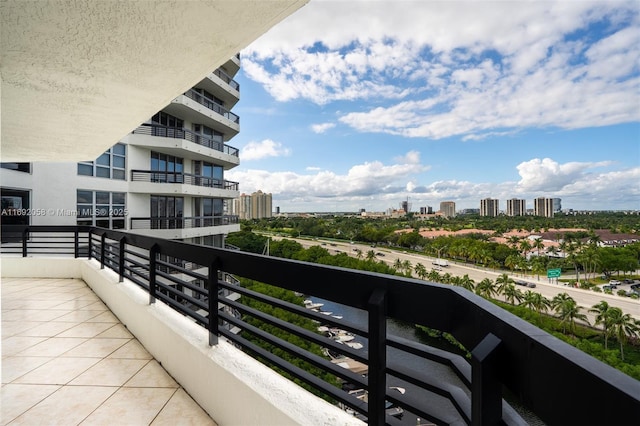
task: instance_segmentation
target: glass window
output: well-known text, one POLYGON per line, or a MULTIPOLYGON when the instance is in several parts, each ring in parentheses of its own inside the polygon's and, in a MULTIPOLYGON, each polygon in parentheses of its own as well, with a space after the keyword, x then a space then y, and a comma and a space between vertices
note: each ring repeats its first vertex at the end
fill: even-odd
POLYGON ((121 156, 114 156, 113 161, 113 165, 114 167, 123 168, 125 167, 125 158, 121 156))
POLYGON ((93 164, 78 163, 78 174, 81 175, 92 176, 93 174, 93 164))
POLYGON ((96 163, 101 165, 110 166, 110 155, 109 153, 105 153, 96 159, 96 163))
POLYGON ((125 168, 126 164, 126 145, 118 143, 97 158, 95 162, 82 162, 78 163, 77 170, 78 175, 91 176, 121 180, 125 180, 126 178, 125 168))
POLYGON ((114 192, 113 194, 112 192, 112 203, 115 205, 124 205, 125 203, 125 193, 118 192, 114 192))
POLYGON ((124 170, 120 170, 114 169, 113 172, 113 179, 121 180, 125 180, 125 172, 124 170))
POLYGON ((93 202, 93 191, 77 190, 77 199, 78 203, 92 204, 93 202))
POLYGON ((115 154, 122 156, 125 156, 125 146, 126 145, 118 143, 120 144, 116 144, 112 149, 112 152, 115 154))
POLYGON ((100 177, 109 178, 110 176, 110 169, 106 167, 101 167, 97 166, 96 168, 96 172, 95 176, 100 177))
POLYGON ((125 206, 126 194, 122 192, 117 192, 77 190, 77 225, 93 225, 106 228, 117 229, 125 229, 125 206))

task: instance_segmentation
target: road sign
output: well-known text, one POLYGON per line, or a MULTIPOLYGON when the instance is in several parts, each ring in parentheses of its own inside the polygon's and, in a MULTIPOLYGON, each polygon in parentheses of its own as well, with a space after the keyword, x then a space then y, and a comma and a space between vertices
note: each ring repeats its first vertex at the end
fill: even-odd
POLYGON ((561 269, 559 268, 555 269, 548 269, 547 272, 547 277, 550 278, 556 278, 560 277, 561 273, 561 269))

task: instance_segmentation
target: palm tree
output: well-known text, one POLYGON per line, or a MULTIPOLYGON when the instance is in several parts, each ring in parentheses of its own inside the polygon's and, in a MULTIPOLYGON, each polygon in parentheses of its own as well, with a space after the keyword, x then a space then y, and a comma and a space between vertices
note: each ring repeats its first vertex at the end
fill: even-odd
POLYGON ((543 240, 542 242, 542 238, 537 238, 534 243, 533 242, 532 248, 535 248, 537 251, 537 255, 539 258, 540 254, 540 250, 544 248, 545 246, 543 240))
POLYGON ((510 284, 514 284, 514 280, 505 273, 500 275, 500 276, 496 278, 495 283, 497 286, 497 293, 500 294, 504 294, 504 288, 510 284))
POLYGON ((371 250, 370 249, 367 253, 366 260, 372 262, 374 261, 376 257, 375 256, 375 251, 371 250))
POLYGON ((363 255, 363 253, 361 249, 357 248, 356 247, 355 251, 357 259, 362 259, 363 255))
POLYGON ((525 238, 520 241, 519 246, 520 250, 524 252, 524 256, 526 259, 528 252, 533 248, 529 239, 525 238))
POLYGON ((615 336, 620 344, 621 359, 624 361, 624 345, 629 337, 637 336, 640 331, 639 323, 629 314, 624 314, 620 308, 616 307, 610 307, 607 316, 609 331, 610 329, 611 334, 615 336))
POLYGON ((520 256, 518 255, 510 255, 506 257, 505 262, 505 266, 511 270, 513 273, 514 269, 518 266, 520 256))
POLYGON ((438 271, 434 270, 431 270, 428 274, 428 276, 427 276, 430 281, 438 282, 442 282, 441 279, 442 279, 438 271))
POLYGON ((474 291, 475 283, 476 282, 467 275, 469 274, 466 274, 462 277, 461 277, 456 285, 460 286, 470 291, 474 291))
POLYGON ((515 285, 510 283, 504 287, 503 292, 505 299, 510 304, 514 305, 516 300, 520 303, 524 297, 521 291, 517 289, 515 285))
POLYGON ((402 267, 409 276, 411 275, 412 265, 410 261, 408 260, 404 260, 402 263, 402 267))
POLYGON ((476 287, 475 290, 476 294, 486 298, 492 298, 497 293, 494 281, 488 278, 484 278, 476 287))
POLYGON ((396 269, 398 271, 402 269, 402 262, 398 257, 393 264, 394 269, 396 269))
POLYGON ((550 307, 551 303, 549 299, 545 298, 542 294, 535 292, 531 292, 534 294, 531 296, 533 309, 540 315, 542 312, 546 312, 550 307))
POLYGON ((418 276, 419 278, 424 280, 427 274, 427 270, 425 266, 423 264, 419 263, 418 262, 415 266, 414 270, 418 276))
POLYGON ((569 326, 569 331, 575 334, 575 321, 576 319, 584 321, 588 324, 588 320, 585 314, 580 313, 581 307, 577 305, 574 299, 569 296, 567 300, 567 297, 560 305, 556 304, 555 310, 558 314, 562 324, 563 328, 563 333, 567 332, 566 331, 566 324, 570 325, 569 326))
POLYGON ((603 333, 605 349, 608 349, 608 325, 608 318, 610 306, 606 301, 602 301, 590 308, 589 312, 596 314, 595 321, 595 325, 602 324, 603 326, 603 333))

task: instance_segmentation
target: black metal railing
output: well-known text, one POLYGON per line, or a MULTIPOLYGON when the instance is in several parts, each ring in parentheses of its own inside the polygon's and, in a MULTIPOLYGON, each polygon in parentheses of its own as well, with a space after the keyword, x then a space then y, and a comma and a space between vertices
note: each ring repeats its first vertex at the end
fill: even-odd
POLYGON ((234 191, 238 191, 239 183, 231 181, 223 180, 201 175, 197 175, 183 172, 156 171, 150 170, 131 170, 131 180, 134 181, 158 183, 169 183, 182 184, 205 187, 221 189, 234 191))
POLYGON ((240 223, 238 215, 222 215, 220 216, 208 216, 186 217, 146 217, 142 218, 138 217, 130 219, 130 229, 185 229, 228 225, 240 223))
POLYGON ((222 69, 218 68, 212 73, 217 76, 225 82, 232 88, 239 92, 240 89, 240 85, 231 77, 222 70, 222 69))
POLYGON ((240 120, 239 116, 231 112, 219 104, 214 101, 192 89, 184 93, 184 95, 193 100, 201 104, 220 115, 233 122, 239 124, 240 120))
POLYGON ((221 152, 237 157, 239 156, 239 150, 223 143, 221 138, 218 140, 212 138, 183 128, 178 128, 155 124, 143 124, 131 132, 134 134, 143 134, 153 136, 172 138, 179 139, 183 139, 212 149, 221 152))
POLYGON ((161 301, 209 330, 210 344, 214 345, 222 337, 363 417, 372 425, 402 424, 386 410, 388 401, 404 409, 406 423, 410 414, 439 424, 462 423, 478 425, 501 424, 521 424, 525 422, 502 398, 503 388, 544 422, 550 424, 636 424, 640 410, 640 383, 546 333, 465 289, 405 278, 308 263, 197 245, 92 227, 46 227, 2 226, 2 234, 15 239, 2 244, 2 255, 37 256, 35 234, 67 235, 67 253, 77 255, 83 251, 120 275, 120 280, 128 279, 148 291, 150 304, 161 301), (366 319, 363 323, 345 321, 232 284, 221 278, 220 271, 337 303, 361 311, 366 319), (471 352, 471 362, 452 354, 387 334, 388 318, 449 332, 471 352), (369 350, 358 350, 310 330, 289 323, 243 303, 248 298, 363 337, 369 350), (256 325, 255 320, 359 362, 369 368, 366 376, 352 371, 279 338, 256 325), (449 366, 458 378, 457 383, 436 380, 429 370, 411 368, 396 351, 449 366), (366 392, 367 402, 346 391, 336 387, 276 354, 285 353, 366 392), (184 268, 175 259, 201 266, 195 270, 184 268), (390 386, 406 386, 406 394, 390 390, 390 386), (264 342, 279 351, 269 351, 255 341, 264 342), (223 296, 230 293, 242 295, 239 299, 223 296))

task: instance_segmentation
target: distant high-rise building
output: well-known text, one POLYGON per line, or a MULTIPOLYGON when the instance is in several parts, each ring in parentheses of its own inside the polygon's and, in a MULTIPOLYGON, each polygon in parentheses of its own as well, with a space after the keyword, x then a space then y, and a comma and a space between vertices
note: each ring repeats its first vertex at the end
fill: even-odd
POLYGON ((245 194, 241 194, 239 198, 234 200, 234 212, 238 215, 240 219, 259 219, 272 217, 272 193, 264 193, 260 191, 255 192, 250 195, 245 194))
POLYGON ((485 216, 494 217, 498 216, 499 212, 499 200, 497 199, 486 198, 481 200, 480 205, 480 216, 485 216))
POLYGON ((549 217, 554 217, 553 200, 554 199, 542 197, 539 197, 534 200, 534 213, 536 216, 549 217))
POLYGON ((420 214, 422 215, 429 214, 433 214, 433 208, 430 206, 426 206, 424 207, 420 207, 420 214))
POLYGON ((562 208, 561 203, 561 199, 559 198, 553 198, 553 209, 554 213, 559 212, 561 212, 562 208))
POLYGON ((507 216, 524 216, 526 213, 526 200, 513 198, 514 199, 507 200, 507 207, 506 212, 507 216))
POLYGON ((442 214, 446 217, 455 217, 456 215, 456 209, 455 202, 451 201, 444 201, 440 203, 440 210, 442 214))
POLYGON ((410 204, 408 200, 408 199, 406 200, 401 202, 400 207, 402 211, 403 209, 405 213, 409 213, 410 209, 410 204))

